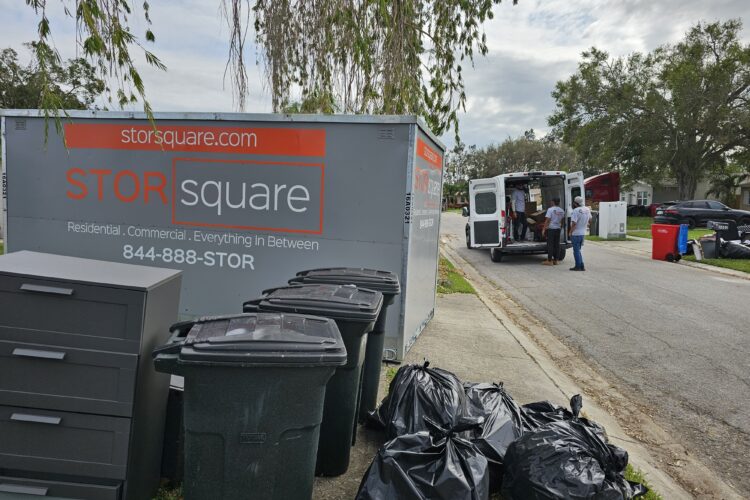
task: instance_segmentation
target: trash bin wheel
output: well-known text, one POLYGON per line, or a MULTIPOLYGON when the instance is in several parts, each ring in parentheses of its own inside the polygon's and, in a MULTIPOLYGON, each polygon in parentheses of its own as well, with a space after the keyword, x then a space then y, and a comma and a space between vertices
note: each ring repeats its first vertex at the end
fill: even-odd
POLYGON ((675 262, 675 257, 673 254, 669 253, 668 253, 665 258, 667 262, 675 262))
POLYGON ((501 262, 503 257, 502 251, 493 248, 491 249, 490 250, 490 257, 492 262, 501 262))
POLYGON ((674 258, 674 262, 679 262, 681 260, 682 256, 680 254, 676 254, 674 258))

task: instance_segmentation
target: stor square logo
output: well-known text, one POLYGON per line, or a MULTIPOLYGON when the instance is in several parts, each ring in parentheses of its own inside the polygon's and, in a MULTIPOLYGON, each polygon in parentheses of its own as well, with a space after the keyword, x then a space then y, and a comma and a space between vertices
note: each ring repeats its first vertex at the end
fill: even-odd
POLYGON ((324 185, 324 163, 210 159, 204 158, 174 158, 172 162, 172 223, 178 225, 289 233, 323 234, 324 185))

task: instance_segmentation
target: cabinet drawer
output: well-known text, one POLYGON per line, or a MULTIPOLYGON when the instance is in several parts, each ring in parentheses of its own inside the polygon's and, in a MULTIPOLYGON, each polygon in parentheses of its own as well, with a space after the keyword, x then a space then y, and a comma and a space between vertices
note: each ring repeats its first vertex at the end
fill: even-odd
POLYGON ((0 338, 7 340, 124 352, 138 352, 144 306, 145 292, 87 285, 59 281, 4 275, 0 275, 0 338))
POLYGON ((130 419, 56 411, 51 411, 0 405, 0 468, 12 469, 52 474, 61 474, 123 480, 125 476, 130 429, 130 419))
POLYGON ((84 500, 119 500, 121 488, 119 483, 111 485, 90 484, 43 480, 9 476, 0 476, 0 498, 4 498, 3 494, 14 494, 13 498, 32 500, 39 497, 84 500))
POLYGON ((133 402, 138 355, 76 349, 65 347, 9 342, 0 340, 0 404, 13 406, 52 409, 57 410, 131 417, 133 402))

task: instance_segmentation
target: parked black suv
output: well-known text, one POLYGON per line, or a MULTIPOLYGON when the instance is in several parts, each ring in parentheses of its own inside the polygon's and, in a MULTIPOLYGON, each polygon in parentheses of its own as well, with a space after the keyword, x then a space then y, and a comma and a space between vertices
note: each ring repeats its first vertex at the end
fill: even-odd
POLYGON ((740 210, 732 209, 717 201, 711 200, 693 200, 679 202, 669 206, 662 206, 657 208, 654 222, 658 224, 677 224, 686 223, 692 228, 700 226, 706 226, 708 220, 734 220, 738 226, 750 225, 750 212, 740 210))

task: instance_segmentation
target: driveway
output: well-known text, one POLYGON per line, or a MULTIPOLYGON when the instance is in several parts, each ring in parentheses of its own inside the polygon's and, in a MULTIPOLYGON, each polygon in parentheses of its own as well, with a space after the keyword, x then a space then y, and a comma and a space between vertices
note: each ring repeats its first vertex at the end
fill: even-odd
POLYGON ((750 395, 750 280, 674 264, 654 261, 642 254, 631 254, 599 244, 586 243, 584 247, 586 273, 568 272, 573 256, 571 251, 562 266, 540 266, 543 256, 506 256, 502 263, 492 263, 487 250, 470 250, 465 247, 464 234, 465 219, 454 213, 443 213, 441 231, 442 239, 479 271, 544 323, 552 332, 598 365, 598 369, 614 383, 631 394, 633 399, 651 409, 649 413, 687 448, 746 496, 750 497, 750 395))

